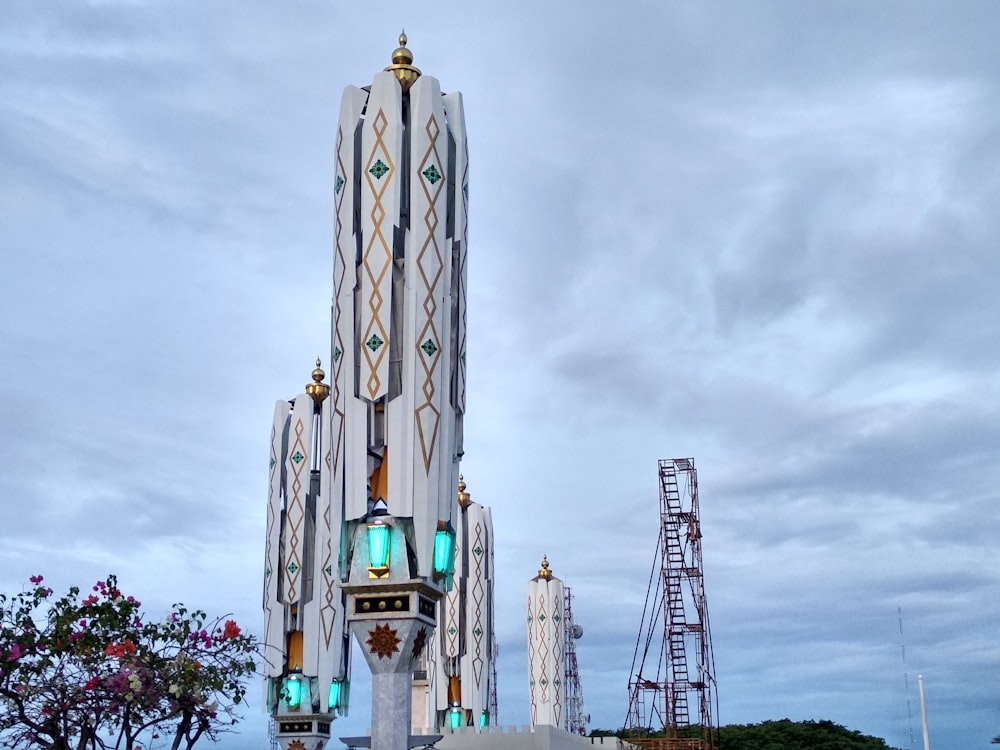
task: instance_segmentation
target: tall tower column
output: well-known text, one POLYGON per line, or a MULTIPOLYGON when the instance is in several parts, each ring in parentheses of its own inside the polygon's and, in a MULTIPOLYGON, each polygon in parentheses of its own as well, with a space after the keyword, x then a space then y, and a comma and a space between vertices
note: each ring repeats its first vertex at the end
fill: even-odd
POLYGON ((468 166, 462 98, 459 92, 443 95, 437 78, 420 74, 403 34, 389 66, 365 89, 348 86, 343 95, 337 142, 335 261, 334 265, 332 454, 334 493, 342 499, 344 520, 340 556, 347 621, 373 673, 372 750, 396 750, 409 746, 413 672, 434 632, 436 604, 451 587, 459 510, 455 490, 459 477, 465 397, 466 226, 468 166))
POLYGON ((331 385, 325 385, 319 361, 304 395, 277 404, 272 430, 264 596, 268 707, 277 724, 276 737, 286 750, 322 750, 330 733, 330 722, 347 711, 349 687, 349 630, 357 639, 373 675, 372 750, 398 750, 409 746, 413 670, 433 636, 437 602, 452 588, 459 509, 457 497, 465 405, 466 297, 468 158, 461 93, 442 94, 438 79, 420 74, 402 34, 389 66, 367 88, 347 87, 342 98, 336 146, 331 385))

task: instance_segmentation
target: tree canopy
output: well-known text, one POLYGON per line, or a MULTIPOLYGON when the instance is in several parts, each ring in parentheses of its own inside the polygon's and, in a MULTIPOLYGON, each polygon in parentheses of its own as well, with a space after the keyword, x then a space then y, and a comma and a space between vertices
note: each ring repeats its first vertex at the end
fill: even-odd
MULTIPOLYGON (((718 731, 718 750, 899 750, 888 745, 881 739, 854 731, 828 720, 792 722, 789 718, 753 724, 723 726, 718 731)), ((627 739, 627 730, 598 730, 593 731, 590 736, 615 736, 627 739)), ((700 728, 694 727, 680 733, 685 736, 700 736, 700 728)), ((663 732, 650 732, 649 737, 663 736, 663 732)))
POLYGON ((850 730, 829 720, 792 722, 789 718, 755 724, 725 726, 719 730, 720 750, 900 750, 891 747, 882 739, 867 735, 855 730, 850 730))
POLYGON ((115 575, 96 583, 85 598, 76 586, 58 600, 39 576, 33 576, 30 588, 11 596, 0 594, 0 741, 11 750, 41 747, 56 750, 140 750, 159 739, 173 750, 189 750, 203 737, 214 738, 238 721, 234 708, 245 696, 244 680, 255 671, 256 640, 244 634, 234 620, 207 617, 206 613, 176 604, 161 622, 150 621, 140 612, 141 602, 120 592, 115 575))

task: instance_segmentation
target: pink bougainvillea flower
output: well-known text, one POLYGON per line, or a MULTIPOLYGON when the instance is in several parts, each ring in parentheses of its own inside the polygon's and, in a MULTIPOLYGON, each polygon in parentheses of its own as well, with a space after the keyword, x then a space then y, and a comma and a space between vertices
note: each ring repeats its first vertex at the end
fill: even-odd
POLYGON ((240 637, 242 631, 234 620, 227 620, 224 625, 223 636, 226 639, 234 639, 240 637))
POLYGON ((34 585, 40 584, 45 578, 41 575, 34 575, 29 578, 30 582, 34 585))
POLYGON ((91 678, 85 683, 84 688, 87 690, 92 690, 96 688, 100 685, 100 679, 96 676, 91 678))
POLYGON ((8 657, 8 661, 16 661, 21 658, 22 652, 19 644, 16 643, 11 646, 8 657))
POLYGON ((82 602, 83 606, 92 606, 97 604, 99 600, 96 595, 93 594, 89 596, 82 602))

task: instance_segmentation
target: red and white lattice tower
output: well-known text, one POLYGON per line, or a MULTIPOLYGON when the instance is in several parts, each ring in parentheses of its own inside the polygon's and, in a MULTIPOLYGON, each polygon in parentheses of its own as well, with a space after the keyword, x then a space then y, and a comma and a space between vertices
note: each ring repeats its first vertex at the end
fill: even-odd
POLYGON ((657 557, 652 571, 629 683, 629 704, 626 732, 628 741, 638 746, 658 750, 712 750, 718 746, 716 685, 703 571, 697 473, 692 458, 659 460, 660 528, 657 557))

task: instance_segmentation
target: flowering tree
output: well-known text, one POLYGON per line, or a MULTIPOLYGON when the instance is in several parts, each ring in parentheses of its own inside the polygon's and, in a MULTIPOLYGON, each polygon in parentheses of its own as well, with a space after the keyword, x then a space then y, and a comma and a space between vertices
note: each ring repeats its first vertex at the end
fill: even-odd
POLYGON ((85 598, 76 586, 58 600, 36 575, 27 590, 12 596, 0 595, 0 744, 13 749, 42 747, 58 750, 139 750, 158 747, 189 750, 203 737, 215 738, 238 720, 233 710, 245 694, 244 680, 255 671, 256 640, 242 632, 234 620, 210 620, 203 611, 190 611, 178 603, 162 622, 146 622, 137 600, 120 592, 114 575, 97 583, 85 598))

